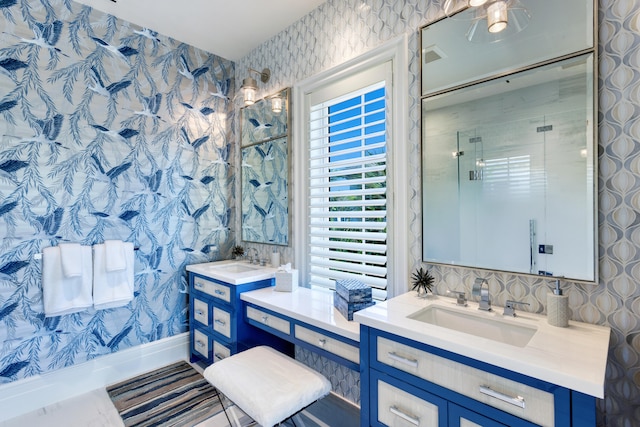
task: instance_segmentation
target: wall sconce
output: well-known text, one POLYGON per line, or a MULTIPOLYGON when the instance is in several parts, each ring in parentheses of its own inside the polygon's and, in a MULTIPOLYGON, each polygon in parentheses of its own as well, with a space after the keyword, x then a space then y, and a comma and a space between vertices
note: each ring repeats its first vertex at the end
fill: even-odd
MULTIPOLYGON (((242 87, 244 95, 244 105, 251 105, 255 103, 256 99, 256 95, 258 87, 255 79, 251 77, 246 77, 243 81, 242 87)), ((262 72, 249 68, 249 72, 257 73, 260 77, 261 82, 266 83, 270 80, 270 70, 267 68, 263 69, 262 72)))
POLYGON ((272 112, 277 113, 281 113, 283 108, 283 101, 282 97, 278 94, 271 97, 271 104, 272 112))

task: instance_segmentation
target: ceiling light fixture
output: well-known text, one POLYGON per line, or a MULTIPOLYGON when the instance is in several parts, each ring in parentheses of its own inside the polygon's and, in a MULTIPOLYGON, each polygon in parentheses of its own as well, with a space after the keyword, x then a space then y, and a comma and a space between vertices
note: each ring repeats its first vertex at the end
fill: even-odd
MULTIPOLYGON (((251 77, 248 77, 243 80, 242 86, 244 97, 244 105, 253 105, 256 101, 256 95, 258 87, 255 79, 251 77)), ((268 68, 264 68, 261 72, 251 68, 249 68, 248 71, 258 74, 262 83, 267 83, 270 78, 270 71, 268 68)))
POLYGON ((520 0, 443 0, 442 6, 445 14, 451 19, 472 21, 465 37, 471 42, 488 43, 498 41, 516 34, 528 26, 531 16, 529 12, 522 4, 520 0))
POLYGON ((529 24, 531 17, 530 13, 519 0, 489 0, 482 6, 475 8, 470 8, 469 12, 473 18, 470 26, 465 36, 469 41, 477 43, 490 43, 499 41, 513 36, 525 29, 529 24))
POLYGON ((507 6, 506 1, 500 0, 492 3, 487 6, 487 17, 488 31, 491 33, 498 33, 506 29, 508 25, 508 21, 507 6))

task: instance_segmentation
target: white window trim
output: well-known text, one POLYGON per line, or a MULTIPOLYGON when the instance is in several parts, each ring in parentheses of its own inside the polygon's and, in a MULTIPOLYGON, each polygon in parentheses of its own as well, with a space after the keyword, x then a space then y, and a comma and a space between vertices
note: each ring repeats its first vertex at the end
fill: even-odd
POLYGON ((298 270, 303 286, 307 286, 308 268, 307 256, 309 223, 306 207, 308 200, 308 175, 306 166, 308 162, 308 121, 303 120, 309 109, 307 94, 326 85, 385 62, 391 61, 393 73, 390 140, 388 147, 388 192, 387 196, 388 210, 388 298, 406 292, 409 267, 408 249, 409 223, 409 199, 408 114, 409 97, 408 80, 408 47, 407 36, 403 35, 380 46, 358 57, 295 84, 292 91, 293 107, 292 134, 293 174, 293 237, 294 266, 298 270))

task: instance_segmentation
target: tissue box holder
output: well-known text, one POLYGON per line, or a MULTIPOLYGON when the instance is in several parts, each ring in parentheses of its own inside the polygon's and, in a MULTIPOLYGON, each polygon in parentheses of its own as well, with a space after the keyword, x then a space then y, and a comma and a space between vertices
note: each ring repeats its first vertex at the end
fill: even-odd
POLYGON ((293 269, 289 272, 283 271, 277 271, 275 274, 275 291, 286 292, 291 292, 295 291, 298 287, 298 270, 293 269))
POLYGON ((366 308, 375 304, 373 301, 365 302, 350 303, 344 299, 338 294, 334 292, 334 306, 347 320, 352 321, 354 313, 362 309, 366 308))
POLYGON ((372 292, 371 287, 357 280, 351 279, 340 279, 336 281, 336 292, 338 295, 349 303, 372 302, 372 292))

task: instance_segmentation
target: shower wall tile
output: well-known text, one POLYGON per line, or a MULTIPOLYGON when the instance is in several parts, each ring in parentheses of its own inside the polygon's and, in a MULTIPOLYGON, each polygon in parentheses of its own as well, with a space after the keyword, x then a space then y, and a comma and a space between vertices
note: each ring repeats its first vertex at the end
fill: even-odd
MULTIPOLYGON (((573 320, 610 326, 612 330, 604 400, 598 402, 598 426, 640 426, 640 336, 638 323, 640 318, 640 271, 638 214, 640 206, 640 121, 635 119, 640 113, 640 20, 640 3, 634 0, 599 0, 599 170, 598 185, 599 279, 597 285, 565 283, 573 320)), ((260 46, 238 62, 237 80, 246 75, 248 68, 270 67, 273 77, 262 93, 269 94, 342 63, 402 34, 409 34, 409 114, 408 133, 410 180, 410 206, 406 216, 410 229, 407 241, 411 258, 408 262, 412 271, 422 265, 420 110, 420 70, 418 28, 439 18, 441 14, 435 1, 401 0, 331 0, 260 46)), ((528 300, 530 311, 544 313, 549 283, 541 278, 493 271, 477 270, 462 267, 428 266, 436 276, 438 294, 450 289, 469 291, 476 276, 488 277, 496 305, 503 305, 508 298, 528 300)), ((291 261, 293 251, 303 248, 283 248, 282 261, 291 261)), ((269 247, 264 245, 257 248, 268 256, 269 247)), ((407 270, 407 290, 411 272, 407 270)), ((294 140, 292 150, 299 149, 294 140)))

